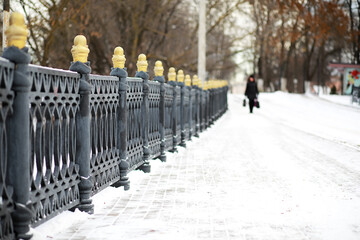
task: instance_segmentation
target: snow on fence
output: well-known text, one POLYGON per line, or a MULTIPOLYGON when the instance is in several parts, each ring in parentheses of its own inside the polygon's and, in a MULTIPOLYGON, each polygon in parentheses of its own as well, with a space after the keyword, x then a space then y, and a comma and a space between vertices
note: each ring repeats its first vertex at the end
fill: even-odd
POLYGON ((90 214, 95 210, 90 197, 108 186, 129 188, 128 172, 137 169, 150 172, 150 159, 159 158, 166 162, 166 151, 175 151, 178 145, 185 146, 185 142, 203 131, 227 110, 227 84, 223 81, 212 81, 202 86, 196 76, 189 82, 190 76, 186 76, 185 83, 183 73, 180 69, 176 80, 175 70, 171 67, 166 84, 161 62, 157 62, 155 68, 155 78, 150 81, 147 72, 147 63, 145 55, 141 54, 137 63, 138 69, 135 77, 129 77, 124 66, 125 58, 121 48, 116 48, 113 57, 114 66, 110 76, 93 75, 87 60, 88 51, 85 36, 76 36, 72 51, 74 60, 71 64, 70 71, 44 67, 29 64, 31 58, 25 49, 9 36, 9 44, 0 60, 0 189, 1 193, 0 210, 1 225, 0 239, 30 239, 29 227, 39 225, 63 211, 77 208, 90 214))

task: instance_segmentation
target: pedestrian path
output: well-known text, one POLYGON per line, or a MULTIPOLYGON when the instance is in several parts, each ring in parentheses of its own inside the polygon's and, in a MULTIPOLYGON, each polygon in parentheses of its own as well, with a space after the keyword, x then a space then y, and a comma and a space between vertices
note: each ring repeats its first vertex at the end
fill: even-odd
POLYGON ((147 240, 176 239, 188 240, 195 239, 293 239, 360 239, 360 204, 359 173, 353 169, 360 169, 358 162, 351 166, 337 162, 336 153, 332 158, 324 154, 323 149, 331 149, 335 152, 347 151, 349 162, 359 155, 358 149, 349 150, 344 146, 299 131, 281 123, 276 118, 266 114, 266 103, 262 103, 263 111, 256 109, 254 114, 249 114, 247 108, 242 108, 240 98, 231 96, 228 112, 209 129, 187 144, 186 149, 182 148, 176 153, 169 153, 166 164, 157 160, 151 161, 152 169, 150 175, 137 171, 129 173, 131 187, 128 192, 122 189, 108 188, 94 197, 95 211, 93 215, 77 212, 66 212, 52 220, 34 229, 34 239, 78 240, 121 239, 143 239, 147 240))

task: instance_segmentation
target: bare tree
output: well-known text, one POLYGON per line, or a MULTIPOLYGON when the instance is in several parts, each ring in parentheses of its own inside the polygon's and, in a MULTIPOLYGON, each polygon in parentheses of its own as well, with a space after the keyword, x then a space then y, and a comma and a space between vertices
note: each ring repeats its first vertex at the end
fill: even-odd
MULTIPOLYGON (((280 88, 277 84, 281 78, 285 77, 289 79, 294 78, 302 80, 302 84, 306 81, 323 81, 327 74, 326 63, 339 55, 343 49, 347 47, 346 40, 353 32, 347 29, 349 19, 345 13, 340 1, 335 0, 323 1, 309 0, 305 1, 263 0, 251 0, 250 3, 253 8, 253 20, 256 25, 255 33, 256 37, 255 43, 258 73, 260 77, 264 79, 265 86, 269 87, 270 83, 275 83, 275 87, 280 88)), ((290 81, 288 86, 292 86, 290 81)))
MULTIPOLYGON (((114 0, 101 1, 91 0, 79 1, 61 0, 57 1, 47 0, 36 1, 32 0, 22 0, 21 4, 26 15, 30 30, 30 45, 34 58, 34 62, 44 65, 62 68, 67 68, 71 59, 70 51, 73 38, 78 34, 82 34, 87 37, 90 50, 89 58, 93 72, 103 74, 109 73, 111 64, 111 58, 115 47, 120 45, 124 48, 127 60, 127 67, 130 75, 135 73, 137 56, 141 53, 145 53, 148 57, 151 66, 157 60, 162 60, 166 68, 173 66, 177 68, 182 68, 189 73, 195 74, 197 70, 197 17, 196 6, 188 0, 126 0, 122 1, 114 0)), ((224 78, 237 67, 233 62, 234 45, 236 36, 225 33, 232 24, 234 12, 244 0, 230 1, 211 0, 208 5, 207 14, 208 25, 207 29, 208 47, 207 56, 209 60, 208 70, 210 76, 224 78)))

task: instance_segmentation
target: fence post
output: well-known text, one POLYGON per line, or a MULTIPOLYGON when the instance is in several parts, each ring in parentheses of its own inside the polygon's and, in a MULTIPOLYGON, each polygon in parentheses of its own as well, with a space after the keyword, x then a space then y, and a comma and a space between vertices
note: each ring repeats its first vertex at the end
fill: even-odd
POLYGON ((192 131, 192 135, 195 137, 199 137, 198 132, 198 90, 199 80, 197 75, 194 75, 193 78, 192 83, 192 87, 195 91, 194 98, 194 103, 192 107, 192 114, 194 114, 194 117, 192 125, 193 130, 192 131))
POLYGON ((209 125, 213 125, 214 121, 215 122, 217 114, 217 89, 215 84, 216 84, 214 81, 212 88, 209 92, 209 96, 210 96, 212 102, 211 104, 212 110, 212 114, 211 116, 209 125))
POLYGON ((177 151, 176 146, 176 141, 177 143, 176 136, 176 132, 177 120, 178 122, 176 115, 177 115, 176 106, 176 98, 177 96, 176 89, 175 89, 177 85, 176 78, 177 77, 176 74, 175 68, 171 67, 169 70, 168 77, 168 85, 169 83, 172 87, 173 91, 173 95, 172 112, 171 110, 172 115, 169 117, 171 117, 172 135, 172 144, 173 146, 170 152, 175 152, 177 151))
POLYGON ((214 84, 213 80, 210 80, 207 84, 205 93, 206 97, 206 127, 209 127, 213 122, 212 120, 214 116, 214 84))
POLYGON ((3 53, 3 57, 11 61, 16 65, 13 82, 12 89, 15 93, 13 104, 13 111, 7 119, 8 145, 7 151, 8 153, 7 171, 6 180, 8 184, 13 187, 13 199, 15 206, 12 216, 14 229, 17 239, 29 239, 33 236, 29 232, 30 228, 29 226, 33 213, 28 207, 30 192, 30 141, 29 96, 30 89, 32 84, 28 76, 28 65, 31 59, 25 44, 28 32, 25 25, 24 17, 19 13, 14 12, 10 18, 10 25, 6 32, 8 40, 8 46, 3 53))
POLYGON ((209 86, 208 88, 209 84, 207 84, 206 91, 205 90, 206 100, 206 128, 211 126, 213 123, 212 118, 213 120, 214 114, 214 94, 213 96, 214 88, 214 83, 210 84, 210 89, 209 86))
POLYGON ((164 162, 166 161, 165 147, 165 85, 164 87, 165 80, 163 74, 164 69, 161 61, 156 61, 154 70, 155 74, 155 76, 154 81, 158 81, 160 84, 160 97, 159 112, 160 130, 159 128, 161 141, 160 148, 161 154, 159 158, 160 158, 160 160, 164 162))
POLYGON ((205 112, 204 96, 205 92, 205 85, 208 83, 204 82, 199 90, 199 101, 200 119, 199 123, 200 125, 199 129, 201 133, 202 132, 205 130, 205 119, 206 121, 205 112))
POLYGON ((119 100, 117 112, 117 129, 116 140, 117 148, 119 152, 120 162, 119 166, 120 172, 120 180, 111 186, 117 187, 124 186, 124 190, 129 190, 130 186, 130 182, 127 175, 129 167, 129 163, 127 161, 127 132, 128 128, 127 121, 127 91, 128 87, 127 80, 128 75, 127 70, 125 67, 125 58, 123 49, 120 47, 115 47, 114 54, 112 59, 113 63, 113 67, 110 75, 115 76, 119 78, 119 100))
POLYGON ((202 89, 204 84, 203 84, 200 79, 199 85, 198 94, 199 115, 199 131, 197 132, 201 133, 202 131, 202 113, 203 115, 202 110, 203 112, 202 107, 202 91, 203 91, 202 89))
MULTIPOLYGON (((184 93, 185 95, 185 91, 188 91, 188 109, 185 108, 185 101, 184 104, 184 111, 188 111, 187 112, 188 115, 185 114, 186 118, 187 116, 187 119, 183 120, 188 122, 188 129, 184 129, 186 130, 184 131, 188 131, 188 139, 191 140, 192 128, 192 105, 191 88, 191 79, 190 75, 187 74, 185 78, 185 82, 184 93)), ((185 142, 186 140, 186 132, 185 133, 185 142)))
POLYGON ((196 110, 196 115, 195 134, 194 136, 197 137, 199 137, 200 127, 200 121, 201 123, 200 116, 200 108, 201 104, 200 97, 200 92, 201 80, 197 78, 195 88, 196 91, 195 96, 196 100, 195 101, 196 110))
POLYGON ((80 204, 76 207, 80 210, 92 214, 94 210, 94 206, 90 197, 91 196, 92 182, 90 172, 90 101, 89 96, 92 87, 89 81, 89 75, 91 71, 90 63, 87 59, 89 52, 85 36, 79 35, 74 38, 74 44, 71 50, 73 58, 73 62, 71 62, 70 70, 80 74, 80 85, 79 89, 80 97, 79 110, 76 115, 76 158, 75 162, 79 165, 79 172, 81 179, 79 186, 80 198, 80 204))
POLYGON ((213 109, 213 113, 214 115, 214 98, 211 97, 211 91, 213 90, 207 90, 206 93, 207 110, 207 127, 209 127, 214 124, 213 123, 212 118, 210 116, 210 108, 212 108, 213 109), (211 105, 211 101, 212 99, 212 103, 211 105))
POLYGON ((229 87, 227 82, 226 84, 225 91, 225 95, 226 107, 225 111, 229 110, 228 109, 228 95, 229 87))
POLYGON ((184 116, 184 96, 185 92, 184 83, 184 75, 183 70, 179 70, 177 76, 177 83, 179 87, 180 85, 181 90, 180 109, 180 119, 177 119, 180 121, 181 133, 181 141, 179 145, 183 147, 186 147, 185 139, 185 135, 184 116))
POLYGON ((139 169, 147 173, 150 172, 151 167, 149 163, 149 158, 150 154, 149 143, 148 138, 149 140, 149 102, 148 98, 149 92, 149 86, 148 82, 149 76, 147 72, 148 63, 144 54, 140 54, 138 57, 137 66, 137 71, 135 77, 138 77, 143 79, 143 94, 142 111, 141 109, 142 115, 142 126, 143 148, 143 158, 144 164, 139 167, 139 169))

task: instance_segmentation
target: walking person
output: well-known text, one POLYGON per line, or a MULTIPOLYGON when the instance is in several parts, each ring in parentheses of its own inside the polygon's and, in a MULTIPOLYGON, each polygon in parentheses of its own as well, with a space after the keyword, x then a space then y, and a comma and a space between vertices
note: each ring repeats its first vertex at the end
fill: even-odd
POLYGON ((249 100, 249 105, 250 113, 254 112, 253 111, 254 105, 255 105, 255 101, 257 101, 257 97, 259 93, 258 90, 254 75, 250 75, 248 79, 246 87, 245 94, 249 100))

